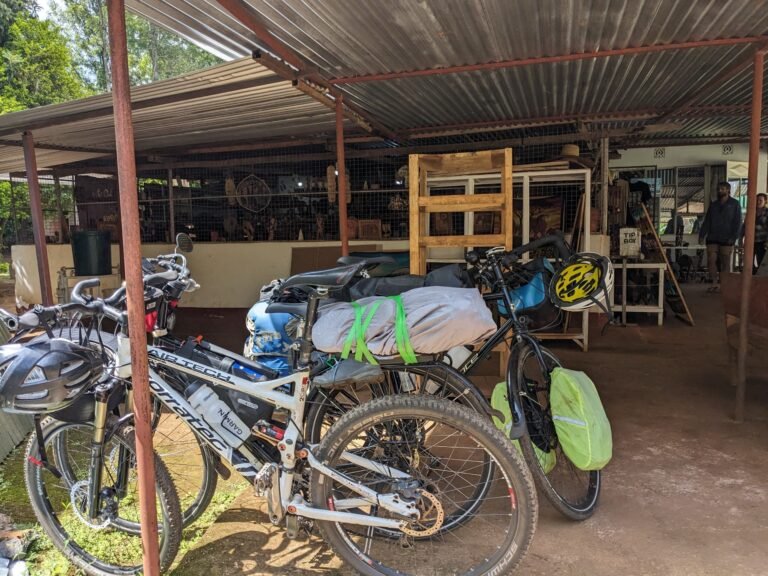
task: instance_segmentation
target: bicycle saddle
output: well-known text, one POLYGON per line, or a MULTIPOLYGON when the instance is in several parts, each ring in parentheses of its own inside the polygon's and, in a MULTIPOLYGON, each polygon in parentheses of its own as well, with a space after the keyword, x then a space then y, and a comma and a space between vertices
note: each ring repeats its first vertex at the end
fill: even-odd
POLYGON ((352 256, 341 256, 337 261, 338 264, 344 266, 359 264, 363 264, 367 266, 382 264, 394 264, 395 260, 389 256, 370 257, 352 256))
POLYGON ((280 286, 281 291, 296 287, 328 288, 326 289, 338 288, 342 288, 351 281, 354 276, 364 267, 361 263, 352 265, 333 268, 325 270, 315 271, 298 274, 290 277, 280 286))
POLYGON ((317 376, 313 380, 313 384, 324 389, 335 389, 349 387, 356 384, 369 385, 380 383, 384 377, 382 370, 379 366, 348 359, 339 362, 330 369, 317 376))
POLYGON ((304 317, 306 314, 307 306, 307 302, 273 302, 268 305, 266 309, 266 313, 285 313, 297 316, 304 317))

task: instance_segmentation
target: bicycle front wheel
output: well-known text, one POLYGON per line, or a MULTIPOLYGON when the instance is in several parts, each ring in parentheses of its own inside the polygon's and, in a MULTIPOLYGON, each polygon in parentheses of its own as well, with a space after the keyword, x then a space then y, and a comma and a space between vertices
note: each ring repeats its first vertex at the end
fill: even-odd
MULTIPOLYGON (((40 453, 36 436, 30 437, 25 454, 25 481, 31 504, 41 526, 56 548, 88 576, 134 575, 142 572, 143 556, 139 519, 139 505, 133 430, 125 427, 115 433, 104 447, 101 493, 101 507, 96 518, 91 518, 88 512, 91 448, 94 428, 89 424, 67 423, 48 418, 43 424, 43 439, 51 463, 60 473, 60 478, 40 464, 40 453), (50 450, 55 444, 60 450, 50 450)), ((176 555, 181 540, 182 522, 179 501, 169 473, 159 458, 155 457, 157 518, 161 570, 168 569, 176 555)))
POLYGON ((589 518, 595 511, 599 497, 601 485, 601 474, 599 470, 585 471, 576 468, 564 453, 558 440, 550 406, 550 372, 560 365, 558 359, 547 349, 540 347, 541 361, 532 346, 525 344, 514 347, 510 356, 511 396, 520 398, 526 419, 527 433, 519 440, 522 452, 530 467, 537 485, 555 509, 568 518, 579 521, 589 518))
MULTIPOLYGON (((317 458, 354 481, 384 494, 396 494, 399 498, 413 500, 421 515, 398 530, 365 527, 357 524, 323 521, 318 523, 325 540, 339 556, 359 572, 366 575, 502 574, 512 570, 524 557, 533 536, 537 519, 537 502, 532 477, 512 444, 485 417, 451 401, 422 395, 400 395, 376 399, 346 413, 329 431, 317 449, 317 458), (452 515, 471 508, 474 513, 447 530, 452 515), (484 479, 482 474, 488 460, 492 461, 493 477, 484 479), (488 482, 488 488, 478 493, 477 482, 488 482)), ((383 507, 360 499, 351 489, 313 469, 310 494, 313 504, 318 508, 343 511, 369 516, 393 518, 383 507)))

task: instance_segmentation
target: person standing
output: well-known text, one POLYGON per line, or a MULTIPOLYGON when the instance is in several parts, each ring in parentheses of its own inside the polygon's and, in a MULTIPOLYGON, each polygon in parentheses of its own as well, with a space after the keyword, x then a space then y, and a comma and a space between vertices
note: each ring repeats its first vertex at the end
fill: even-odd
POLYGON ((717 189, 717 200, 711 203, 699 232, 699 243, 706 241, 708 262, 708 270, 710 281, 715 284, 709 291, 717 291, 719 287, 719 273, 730 271, 731 259, 734 245, 738 239, 741 226, 741 208, 739 202, 734 198, 730 196, 731 188, 729 182, 720 182, 717 189))
MULTIPOLYGON (((757 193, 754 247, 755 258, 753 264, 753 274, 756 274, 758 269, 762 262, 768 249, 768 194, 764 193, 757 193)), ((742 238, 745 234, 746 230, 746 222, 742 231, 742 238)))

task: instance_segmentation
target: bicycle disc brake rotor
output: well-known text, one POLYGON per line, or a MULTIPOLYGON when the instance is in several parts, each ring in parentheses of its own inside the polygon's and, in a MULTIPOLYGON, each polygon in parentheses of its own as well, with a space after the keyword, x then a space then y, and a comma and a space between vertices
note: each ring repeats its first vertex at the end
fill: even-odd
POLYGON ((87 526, 98 531, 105 528, 110 524, 110 518, 103 519, 101 515, 96 519, 92 519, 88 517, 86 512, 88 508, 88 497, 90 480, 83 480, 74 484, 70 491, 70 498, 73 510, 78 519, 87 526))
POLYGON ((419 500, 417 504, 421 514, 419 520, 401 528, 402 532, 409 536, 416 537, 426 537, 431 536, 437 533, 443 525, 445 517, 444 509, 437 496, 426 490, 419 490, 419 500))

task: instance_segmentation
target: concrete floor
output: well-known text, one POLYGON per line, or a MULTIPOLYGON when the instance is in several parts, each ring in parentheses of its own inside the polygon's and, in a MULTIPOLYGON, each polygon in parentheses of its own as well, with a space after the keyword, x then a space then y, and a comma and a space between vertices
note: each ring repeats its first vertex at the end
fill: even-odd
MULTIPOLYGON (((542 499, 539 526, 531 549, 519 573, 534 576, 578 576, 653 575, 675 576, 768 575, 768 376, 758 377, 766 362, 760 357, 751 358, 747 423, 737 425, 731 419, 735 391, 728 383, 728 369, 719 296, 704 293, 704 286, 685 286, 697 325, 694 329, 671 317, 664 327, 609 328, 603 337, 593 336, 591 352, 584 354, 567 345, 556 349, 566 366, 587 371, 597 384, 612 423, 614 439, 614 459, 605 471, 602 498, 596 516, 578 525, 562 518, 542 499)), ((290 541, 267 523, 259 501, 247 490, 182 560, 174 574, 186 576, 225 574, 338 574, 347 572, 317 539, 290 541)), ((242 311, 223 311, 207 322, 212 340, 233 345, 241 344, 242 311)))

